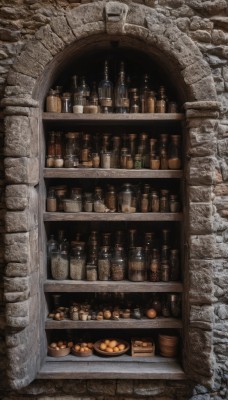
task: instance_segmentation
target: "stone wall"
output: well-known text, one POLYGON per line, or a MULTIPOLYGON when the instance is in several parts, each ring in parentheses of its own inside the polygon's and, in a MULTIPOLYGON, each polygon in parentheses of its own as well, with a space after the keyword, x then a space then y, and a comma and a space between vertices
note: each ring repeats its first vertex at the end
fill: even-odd
MULTIPOLYGON (((171 399, 218 400, 226 398, 228 374, 228 337, 226 332, 228 327, 228 294, 227 290, 228 226, 227 220, 228 176, 227 160, 228 156, 228 69, 227 65, 228 45, 228 13, 226 0, 166 0, 124 1, 132 10, 135 4, 145 5, 155 12, 146 20, 151 33, 151 45, 155 44, 157 32, 169 34, 166 21, 170 21, 178 29, 169 33, 178 35, 172 41, 178 40, 182 32, 187 48, 194 41, 194 51, 197 58, 199 49, 204 59, 188 67, 188 54, 184 53, 182 74, 186 83, 190 85, 193 99, 197 93, 216 101, 214 87, 221 106, 218 113, 217 103, 186 105, 189 133, 188 138, 191 151, 188 155, 190 210, 190 295, 189 336, 190 346, 195 347, 196 351, 187 367, 191 370, 192 382, 171 382, 79 381, 53 382, 35 381, 24 389, 14 391, 10 390, 5 378, 6 351, 5 338, 5 315, 9 327, 27 326, 30 310, 36 298, 37 291, 29 292, 31 281, 35 277, 37 264, 33 263, 33 269, 28 271, 28 260, 34 250, 31 246, 36 233, 37 217, 31 218, 31 211, 36 201, 36 191, 32 188, 38 181, 33 173, 34 160, 29 164, 30 157, 36 157, 37 149, 31 146, 32 138, 25 135, 29 124, 32 132, 36 129, 36 111, 33 117, 30 108, 36 107, 36 101, 26 100, 34 85, 34 80, 43 68, 42 63, 50 61, 50 25, 55 38, 51 54, 62 50, 64 42, 79 35, 75 22, 82 11, 81 3, 98 3, 98 12, 101 2, 83 0, 79 2, 59 0, 54 1, 16 0, 9 2, 2 0, 0 15, 2 22, 0 33, 2 47, 0 51, 1 93, 6 114, 5 127, 0 126, 0 141, 6 133, 5 143, 7 190, 4 197, 4 180, 3 153, 0 154, 0 310, 0 355, 0 393, 2 398, 37 398, 46 399, 51 397, 69 399, 135 399, 142 398, 171 399), (197 379, 201 369, 208 377, 213 374, 215 379, 210 389, 198 384, 197 379), (28 43, 35 38, 40 41, 43 52, 38 63, 28 43), (59 27, 53 21, 61 16, 63 22, 70 9, 73 17, 68 17, 68 32, 64 31, 64 23, 59 27), (27 63, 27 73, 22 63, 25 52, 30 50, 31 64, 27 63), (5 292, 3 296, 4 249, 2 239, 6 229, 5 242, 5 292), (5 219, 5 196, 8 211, 5 219), (15 59, 21 54, 19 61, 15 68, 15 59), (16 184, 20 185, 20 196, 16 184), (31 185, 28 194, 28 186, 23 183, 31 185), (200 84, 206 92, 200 89, 200 84), (5 299, 7 310, 5 314, 5 299)), ((7 334, 8 358, 12 367, 13 359, 20 354, 22 342, 14 351, 15 341, 20 342, 20 334, 7 334)), ((130 13, 129 34, 133 26, 144 24, 145 10, 143 7, 136 20, 130 13)), ((95 16, 87 15, 87 22, 99 17, 99 13, 95 16)), ((11 371, 11 376, 20 375, 15 364, 15 371, 11 371)), ((181 51, 178 46, 174 47, 173 52, 181 51)), ((110 23, 107 29, 112 32, 113 27, 110 23)), ((101 24, 97 24, 95 29, 100 29, 101 24)))

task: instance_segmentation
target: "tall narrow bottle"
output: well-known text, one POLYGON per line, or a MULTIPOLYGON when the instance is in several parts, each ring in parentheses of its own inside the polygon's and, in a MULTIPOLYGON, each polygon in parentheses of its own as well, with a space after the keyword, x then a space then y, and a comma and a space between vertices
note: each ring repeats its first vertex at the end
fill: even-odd
POLYGON ((124 64, 122 61, 121 64, 118 80, 115 89, 115 104, 116 112, 119 113, 128 113, 129 111, 129 105, 128 90, 127 85, 125 81, 125 77, 124 64))
POLYGON ((113 85, 111 81, 109 80, 109 76, 108 63, 106 59, 104 67, 104 78, 99 84, 98 89, 99 103, 100 101, 101 111, 103 113, 110 113, 112 112, 113 100, 113 85))
POLYGON ((140 97, 141 113, 146 113, 148 112, 147 108, 147 101, 150 90, 149 83, 149 78, 148 74, 145 74, 144 76, 143 83, 140 89, 140 97))

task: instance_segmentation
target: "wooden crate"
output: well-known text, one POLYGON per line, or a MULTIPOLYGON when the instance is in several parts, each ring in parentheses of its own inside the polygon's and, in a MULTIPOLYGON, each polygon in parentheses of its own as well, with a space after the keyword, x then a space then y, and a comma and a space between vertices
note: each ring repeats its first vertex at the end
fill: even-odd
POLYGON ((152 338, 151 338, 145 337, 147 338, 132 338, 131 341, 131 355, 134 357, 151 357, 155 356, 155 344, 152 338))

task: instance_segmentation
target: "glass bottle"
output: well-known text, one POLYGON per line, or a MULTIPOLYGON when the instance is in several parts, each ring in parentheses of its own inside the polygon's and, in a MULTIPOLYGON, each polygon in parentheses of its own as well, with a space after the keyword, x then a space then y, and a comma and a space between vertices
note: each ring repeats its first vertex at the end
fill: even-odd
POLYGON ((140 154, 135 154, 134 161, 134 169, 141 169, 143 168, 142 163, 142 155, 140 154))
POLYGON ((94 196, 94 211, 97 212, 105 212, 106 210, 106 208, 104 198, 103 192, 102 188, 98 187, 95 187, 94 196))
POLYGON ((78 90, 81 94, 83 99, 83 106, 87 105, 89 100, 90 94, 90 89, 87 83, 86 84, 86 80, 84 76, 81 79, 81 83, 78 90))
POLYGON ((179 255, 179 251, 176 249, 171 249, 170 254, 170 277, 171 281, 178 281, 180 277, 180 270, 179 255))
POLYGON ((120 166, 120 137, 118 136, 113 136, 112 139, 113 144, 112 148, 111 159, 111 168, 119 168, 120 166))
POLYGON ((61 111, 61 100, 58 94, 55 90, 51 89, 50 89, 46 98, 46 111, 49 112, 53 112, 60 113, 61 111))
POLYGON ((132 97, 131 102, 130 109, 130 113, 139 113, 140 109, 139 102, 139 95, 138 97, 135 93, 132 97))
POLYGON ((120 157, 120 168, 122 169, 126 169, 127 165, 127 159, 128 149, 127 147, 123 147, 121 148, 120 157))
POLYGON ((111 255, 110 248, 107 246, 102 246, 98 257, 98 279, 102 281, 105 281, 110 279, 111 265, 111 255))
POLYGON ((160 137, 160 148, 159 148, 161 164, 161 169, 165 170, 169 168, 168 165, 168 134, 161 134, 160 137))
POLYGON ((61 101, 62 106, 61 111, 63 113, 71 113, 72 111, 71 94, 70 92, 66 92, 62 94, 61 101))
POLYGON ((170 141, 168 155, 168 165, 169 169, 173 169, 176 170, 181 168, 181 164, 180 147, 180 135, 171 135, 170 137, 170 141))
POLYGON ((180 202, 177 195, 170 195, 170 212, 174 212, 175 213, 180 212, 180 202))
POLYGON ((114 186, 110 185, 106 193, 106 201, 105 201, 107 209, 111 212, 116 212, 117 210, 117 195, 114 186))
POLYGON ((160 203, 159 196, 157 191, 152 191, 150 197, 150 205, 151 211, 156 213, 160 211, 160 203))
POLYGON ((93 264, 87 264, 86 267, 86 279, 89 281, 96 281, 98 277, 97 265, 93 264))
POLYGON ((47 150, 46 167, 49 168, 54 167, 55 153, 55 132, 53 131, 51 132, 49 132, 48 137, 47 150))
POLYGON ((170 281, 170 266, 168 260, 164 259, 162 259, 161 264, 161 281, 166 282, 170 281))
POLYGON ((134 247, 136 248, 132 248, 129 252, 128 263, 128 279, 131 281, 145 281, 146 277, 146 264, 145 255, 142 247, 134 247))
POLYGON ((51 256, 51 272, 53 279, 59 280, 63 280, 68 279, 69 275, 69 259, 68 254, 66 251, 56 250, 57 251, 52 251, 51 256))
POLYGON ((121 62, 120 70, 118 80, 115 89, 115 104, 116 112, 119 113, 128 113, 129 111, 129 106, 128 89, 125 80, 124 64, 125 63, 121 62))
POLYGON ((140 210, 143 213, 147 213, 149 210, 149 195, 146 193, 145 193, 141 195, 140 210))
POLYGON ((77 97, 78 91, 78 77, 77 75, 73 75, 71 78, 71 88, 72 102, 73 106, 75 103, 75 98, 77 97))
POLYGON ((48 241, 47 242, 47 266, 50 267, 51 263, 51 255, 54 250, 56 252, 58 249, 58 242, 54 239, 54 235, 50 235, 50 237, 48 241))
POLYGON ((170 211, 169 202, 169 191, 165 189, 163 189, 161 190, 160 201, 160 212, 165 213, 169 212, 170 211))
POLYGON ((113 91, 113 85, 111 81, 109 80, 109 76, 108 63, 106 59, 104 67, 104 79, 99 83, 98 90, 99 101, 101 108, 101 112, 104 113, 111 113, 113 104, 112 105, 113 91))
POLYGON ((162 229, 162 245, 166 245, 170 246, 170 229, 162 229))
POLYGON ((136 144, 137 134, 133 133, 129 134, 128 135, 128 143, 129 151, 132 157, 134 158, 136 151, 136 144))
POLYGON ((136 245, 136 229, 130 229, 128 232, 128 249, 134 248, 136 245))
POLYGON ((151 91, 149 91, 147 95, 147 104, 146 109, 147 111, 145 112, 150 113, 155 113, 156 100, 155 96, 155 92, 151 91))
POLYGON ((124 184, 120 193, 119 194, 119 199, 120 211, 126 213, 132 213, 136 212, 136 197, 131 185, 132 184, 125 183, 127 184, 124 184))
POLYGON ((146 133, 141 133, 140 138, 140 142, 138 148, 138 153, 140 153, 142 157, 142 168, 148 168, 149 166, 149 153, 148 138, 148 134, 146 133))
POLYGON ((147 101, 148 95, 150 91, 149 84, 149 78, 148 74, 144 74, 143 81, 142 85, 140 89, 140 97, 141 113, 147 113, 147 101))
POLYGON ((56 212, 57 210, 57 201, 55 191, 53 188, 49 188, 47 198, 47 204, 46 206, 47 212, 56 212))
POLYGON ((111 279, 115 281, 125 280, 126 264, 126 260, 123 247, 117 246, 116 246, 114 250, 113 254, 111 258, 111 279))
POLYGON ((156 102, 156 113, 166 113, 166 102, 167 104, 166 97, 165 88, 164 86, 160 86, 159 91, 158 100, 156 102))
POLYGON ((80 154, 80 159, 82 163, 87 163, 90 159, 91 148, 90 141, 90 135, 88 134, 83 134, 81 149, 80 154))
POLYGON ((151 260, 149 268, 149 280, 153 282, 159 282, 160 280, 160 263, 159 254, 157 249, 153 249, 152 253, 151 260))
POLYGON ((82 245, 76 245, 76 246, 72 248, 70 258, 70 278, 74 280, 84 280, 86 276, 86 256, 84 250, 84 246, 82 245))

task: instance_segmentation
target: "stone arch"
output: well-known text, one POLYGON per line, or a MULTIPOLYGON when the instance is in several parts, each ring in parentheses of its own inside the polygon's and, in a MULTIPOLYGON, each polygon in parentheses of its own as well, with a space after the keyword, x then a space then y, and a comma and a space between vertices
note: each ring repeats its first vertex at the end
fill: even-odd
MULTIPOLYGON (((46 90, 52 80, 51 75, 60 71, 64 66, 67 55, 79 51, 92 43, 95 37, 103 40, 108 37, 120 37, 140 41, 145 48, 161 62, 165 61, 182 93, 182 97, 186 102, 186 113, 192 135, 192 149, 189 144, 189 154, 199 155, 194 148, 200 148, 200 156, 205 156, 203 177, 197 178, 195 172, 199 165, 195 159, 189 162, 187 178, 189 185, 210 187, 213 183, 213 173, 215 165, 215 140, 216 124, 215 120, 218 116, 218 106, 214 82, 209 68, 197 46, 170 21, 163 15, 148 7, 133 3, 127 4, 116 2, 97 1, 90 4, 82 5, 78 8, 52 20, 50 24, 38 30, 33 40, 26 45, 9 72, 4 100, 6 133, 5 146, 5 172, 8 185, 6 189, 6 204, 7 208, 6 219, 5 252, 6 267, 5 288, 8 356, 9 360, 8 374, 11 387, 18 388, 28 385, 36 376, 45 351, 40 348, 39 336, 43 325, 36 307, 39 302, 39 257, 37 248, 38 234, 38 198, 36 186, 39 182, 39 141, 38 134, 40 119, 40 111, 46 90)), ((209 383, 213 377, 211 330, 203 325, 204 333, 200 326, 192 327, 192 334, 189 340, 190 346, 198 341, 200 346, 206 340, 206 356, 208 360, 205 364, 203 373, 196 365, 198 360, 196 356, 187 360, 186 371, 190 377, 199 381, 202 374, 201 383, 209 383)), ((190 258, 194 259, 198 247, 210 241, 210 250, 214 247, 214 238, 212 234, 212 225, 194 227, 194 215, 202 211, 196 204, 190 211, 190 258)), ((212 282, 208 283, 206 298, 196 300, 190 282, 189 291, 193 303, 200 307, 203 301, 207 304, 206 316, 211 311, 210 293, 212 282)), ((208 264, 203 265, 202 254, 198 255, 200 266, 205 269, 205 276, 212 267, 213 250, 210 251, 208 264)), ((205 214, 207 219, 211 217, 212 212, 210 202, 205 214)), ((194 275, 194 262, 192 262, 192 274, 194 275)), ((206 201, 202 196, 200 201, 206 201)))

